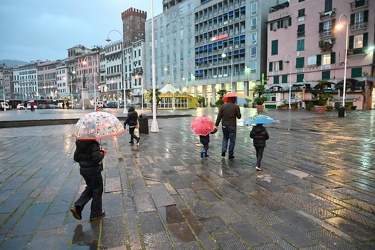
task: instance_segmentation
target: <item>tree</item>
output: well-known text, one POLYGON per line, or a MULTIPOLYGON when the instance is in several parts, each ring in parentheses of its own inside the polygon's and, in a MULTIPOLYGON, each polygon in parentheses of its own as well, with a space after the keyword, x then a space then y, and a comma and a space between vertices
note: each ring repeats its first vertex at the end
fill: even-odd
POLYGON ((258 105, 262 105, 267 99, 268 98, 261 96, 265 93, 265 89, 264 85, 260 84, 257 84, 253 89, 254 93, 256 93, 258 95, 255 99, 254 97, 254 102, 258 105))
POLYGON ((217 93, 219 97, 217 101, 215 102, 216 106, 219 106, 224 104, 224 101, 222 100, 225 95, 227 94, 227 90, 223 89, 221 91, 220 89, 217 93))
MULTIPOLYGON (((155 90, 156 106, 158 106, 160 101, 161 101, 160 95, 161 95, 160 89, 156 88, 155 90)), ((153 89, 151 89, 150 91, 149 89, 148 96, 150 99, 150 103, 153 104, 153 89)))

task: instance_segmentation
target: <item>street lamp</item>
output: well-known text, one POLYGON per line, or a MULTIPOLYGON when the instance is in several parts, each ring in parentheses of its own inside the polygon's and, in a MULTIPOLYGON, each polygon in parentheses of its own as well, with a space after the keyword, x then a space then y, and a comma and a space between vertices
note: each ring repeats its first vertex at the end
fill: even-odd
MULTIPOLYGON (((171 77, 168 77, 168 84, 170 84, 170 78, 172 78, 173 81, 174 79, 174 70, 171 69, 171 64, 169 63, 167 63, 164 69, 167 73, 168 69, 167 65, 168 67, 169 65, 169 69, 171 76, 171 77)), ((175 109, 175 99, 174 95, 175 93, 173 90, 172 107, 174 111, 175 109)), ((171 85, 174 89, 174 80, 171 85)))
POLYGON ((73 76, 74 78, 76 73, 73 69, 73 71, 69 72, 71 84, 70 83, 70 87, 71 103, 72 106, 70 107, 72 108, 74 107, 73 98, 72 83, 73 85, 73 76))
MULTIPOLYGON (((231 55, 231 64, 230 79, 230 85, 232 89, 233 79, 233 54, 232 47, 230 47, 231 52, 230 57, 231 55)), ((223 52, 221 56, 223 57, 221 58, 226 58, 227 56, 226 52, 228 49, 228 47, 227 47, 225 48, 224 48, 223 52)))
POLYGON ((285 58, 285 62, 289 64, 288 67, 289 65, 289 98, 288 96, 289 104, 289 109, 291 109, 291 85, 292 87, 291 82, 291 62, 290 64, 291 56, 289 55, 288 54, 285 58), (287 60, 288 59, 290 60, 287 60))
MULTIPOLYGON (((348 20, 346 16, 347 15, 341 14, 339 18, 339 22, 336 26, 337 29, 339 29, 343 28, 343 25, 341 21, 342 17, 345 17, 346 21, 345 20, 346 27, 346 31, 345 46, 344 63, 344 71, 343 88, 343 99, 342 106, 345 107, 346 86, 346 79, 347 61, 347 56, 348 50, 347 52, 348 46, 348 20)), ((343 112, 345 112, 345 110, 344 108, 343 111, 343 112)), ((340 116, 340 111, 339 114, 340 116)), ((345 113, 344 114, 345 117, 345 113)))
MULTIPOLYGON (((96 86, 95 79, 96 81, 95 72, 95 68, 93 68, 93 79, 92 79, 94 90, 94 108, 95 112, 97 108, 97 103, 96 90, 96 86)), ((95 59, 93 55, 89 56, 85 56, 82 63, 85 67, 87 63, 86 59, 88 58, 88 57, 92 59, 92 65, 95 65, 94 61, 95 59)), ((83 108, 84 110, 84 107, 83 108)))
MULTIPOLYGON (((111 32, 116 32, 120 34, 122 39, 121 54, 121 81, 123 88, 124 103, 124 107, 123 114, 127 114, 128 112, 126 108, 127 101, 126 94, 126 84, 123 78, 124 60, 124 56, 123 52, 124 48, 123 34, 120 31, 116 30, 112 30, 108 33, 106 41, 109 42, 111 42, 111 40, 109 36, 111 32)), ((119 104, 118 107, 119 109, 119 104)))
POLYGON ((152 15, 151 22, 152 35, 151 33, 152 49, 152 77, 153 97, 153 103, 152 101, 153 108, 153 117, 151 125, 151 132, 159 132, 158 124, 156 118, 156 85, 155 66, 155 54, 154 35, 154 13, 153 0, 151 0, 151 10, 152 15))

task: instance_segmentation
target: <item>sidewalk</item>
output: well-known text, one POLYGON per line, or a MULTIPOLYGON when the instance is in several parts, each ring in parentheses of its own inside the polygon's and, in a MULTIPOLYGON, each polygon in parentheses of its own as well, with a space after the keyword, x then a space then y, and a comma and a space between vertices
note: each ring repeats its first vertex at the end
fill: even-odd
MULTIPOLYGON (((195 116, 204 114, 216 120, 217 108, 206 108, 188 111, 172 111, 157 119, 159 133, 141 134, 140 147, 130 145, 128 132, 115 139, 101 140, 107 152, 103 174, 105 183, 103 206, 107 214, 103 221, 89 222, 89 206, 84 209, 82 221, 77 221, 70 215, 69 209, 84 187, 77 164, 73 162, 74 140, 70 134, 71 125, 42 126, 0 129, 0 249, 202 249, 369 249, 375 249, 375 151, 375 111, 348 111, 346 118, 338 118, 336 111, 320 115, 303 110, 293 111, 266 110, 265 114, 272 116, 278 123, 266 126, 270 136, 264 155, 262 171, 256 172, 254 168, 255 154, 249 134, 251 127, 241 126, 245 119, 256 113, 255 109, 241 109, 243 117, 239 122, 234 159, 220 158, 222 132, 211 135, 209 157, 201 159, 199 138, 193 135, 189 128, 190 122, 195 116)), ((58 110, 37 111, 33 114, 19 114, 14 110, 0 113, 0 122, 20 119, 77 119, 83 114, 81 109, 70 112, 58 110)), ((149 121, 151 126, 152 114, 148 111, 149 121)))

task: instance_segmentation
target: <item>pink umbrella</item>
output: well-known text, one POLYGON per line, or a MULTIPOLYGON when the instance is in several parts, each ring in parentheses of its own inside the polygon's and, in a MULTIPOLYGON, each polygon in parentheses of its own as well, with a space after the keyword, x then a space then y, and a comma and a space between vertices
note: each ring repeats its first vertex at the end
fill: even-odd
POLYGON ((204 116, 200 116, 193 120, 192 121, 190 127, 190 128, 195 134, 199 135, 203 135, 203 136, 207 135, 214 130, 215 126, 214 122, 209 118, 204 116))

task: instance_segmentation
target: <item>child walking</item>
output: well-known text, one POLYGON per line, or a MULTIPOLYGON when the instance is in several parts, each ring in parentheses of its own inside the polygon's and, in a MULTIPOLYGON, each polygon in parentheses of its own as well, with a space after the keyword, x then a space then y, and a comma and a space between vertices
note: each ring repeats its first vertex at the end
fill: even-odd
POLYGON ((263 124, 257 124, 257 125, 253 127, 250 133, 250 138, 254 139, 253 140, 253 144, 255 148, 256 152, 256 159, 257 157, 256 167, 255 167, 257 171, 260 171, 261 169, 261 162, 263 155, 264 149, 266 146, 266 140, 270 139, 269 138, 269 135, 265 127, 263 127, 263 124))
POLYGON ((100 147, 100 142, 93 140, 76 140, 76 149, 74 155, 74 160, 79 163, 80 169, 80 173, 84 179, 86 183, 86 188, 70 210, 74 218, 78 220, 82 220, 82 211, 87 203, 92 199, 91 206, 90 221, 94 221, 102 218, 106 215, 102 208, 103 180, 101 173, 103 170, 103 165, 102 161, 105 155, 106 155, 106 151, 100 147))
POLYGON ((208 153, 207 153, 209 148, 210 136, 210 134, 213 134, 217 132, 217 131, 216 127, 213 131, 206 135, 205 136, 201 135, 200 136, 200 142, 201 142, 203 146, 203 150, 200 152, 201 158, 208 157, 209 157, 208 153))

